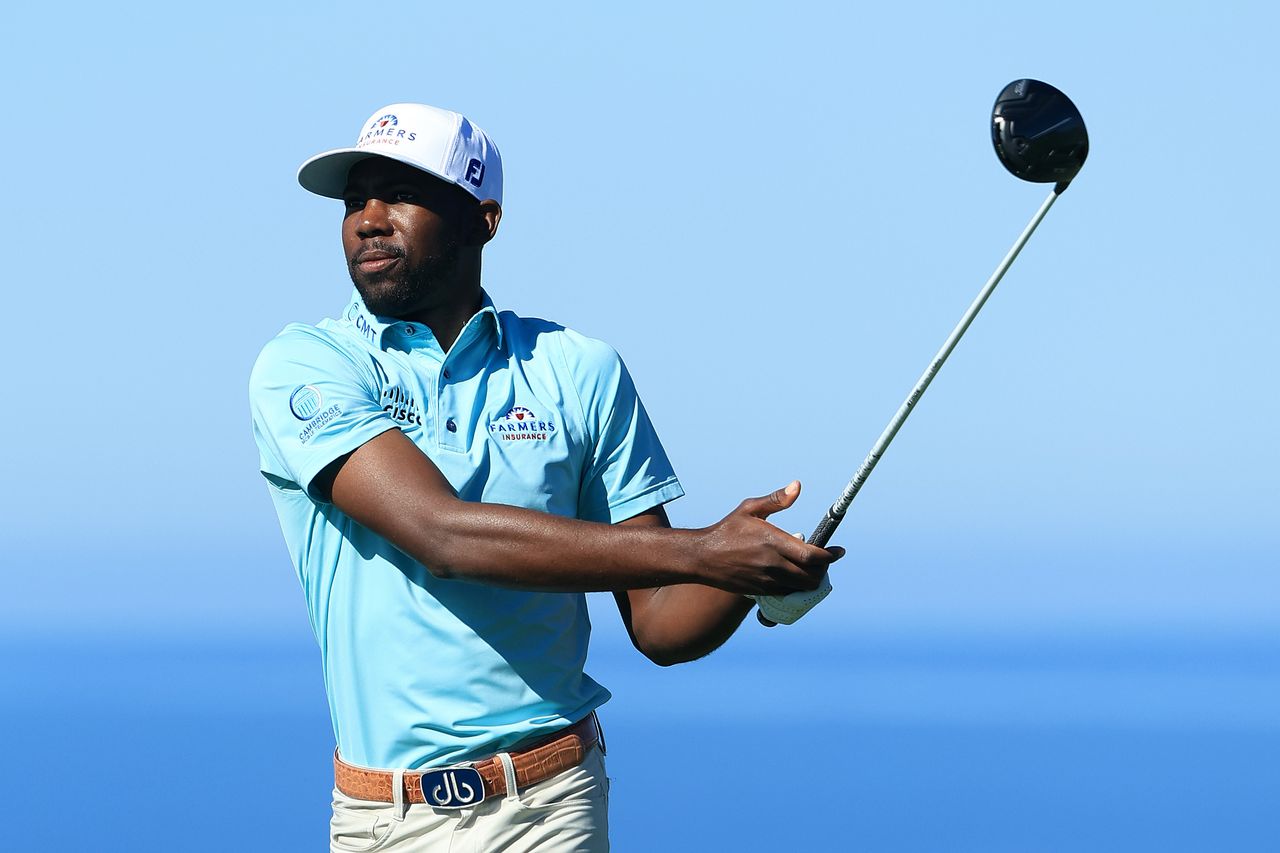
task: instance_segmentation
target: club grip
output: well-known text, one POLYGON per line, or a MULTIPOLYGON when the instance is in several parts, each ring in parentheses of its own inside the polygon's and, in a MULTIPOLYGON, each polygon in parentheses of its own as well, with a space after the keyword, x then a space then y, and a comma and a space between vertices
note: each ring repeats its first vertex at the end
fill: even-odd
POLYGON ((825 547, 842 520, 843 516, 833 516, 830 510, 828 510, 807 541, 808 544, 815 545, 819 547, 825 547))

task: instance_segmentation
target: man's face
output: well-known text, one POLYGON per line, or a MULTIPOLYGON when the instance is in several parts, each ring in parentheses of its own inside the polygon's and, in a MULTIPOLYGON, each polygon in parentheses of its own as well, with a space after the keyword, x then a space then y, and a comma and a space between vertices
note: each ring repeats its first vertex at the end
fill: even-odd
POLYGON ((369 310, 382 316, 405 317, 448 302, 455 295, 459 254, 474 203, 464 191, 405 164, 378 156, 357 163, 350 171, 344 195, 345 213, 342 228, 342 241, 352 280, 369 310))

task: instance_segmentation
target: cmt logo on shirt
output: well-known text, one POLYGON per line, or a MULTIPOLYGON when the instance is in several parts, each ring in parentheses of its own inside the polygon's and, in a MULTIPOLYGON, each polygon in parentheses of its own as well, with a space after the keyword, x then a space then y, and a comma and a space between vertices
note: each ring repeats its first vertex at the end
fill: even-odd
POLYGON ((528 408, 517 406, 512 408, 502 417, 490 422, 489 429, 491 436, 498 440, 509 441, 547 440, 557 431, 554 422, 549 419, 540 419, 528 408))
POLYGON ((366 315, 354 304, 350 305, 346 314, 346 318, 371 344, 376 341, 377 333, 372 323, 366 315))

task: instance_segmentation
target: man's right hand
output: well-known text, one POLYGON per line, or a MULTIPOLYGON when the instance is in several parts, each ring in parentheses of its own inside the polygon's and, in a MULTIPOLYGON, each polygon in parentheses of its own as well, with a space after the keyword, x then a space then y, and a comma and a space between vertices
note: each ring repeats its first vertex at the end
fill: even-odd
POLYGON ((746 595, 782 596, 797 591, 817 590, 829 565, 844 555, 844 548, 823 548, 810 545, 766 521, 770 515, 793 505, 800 493, 800 482, 794 481, 766 496, 744 500, 736 509, 718 523, 698 531, 700 548, 698 562, 702 575, 700 582, 731 592, 746 595))

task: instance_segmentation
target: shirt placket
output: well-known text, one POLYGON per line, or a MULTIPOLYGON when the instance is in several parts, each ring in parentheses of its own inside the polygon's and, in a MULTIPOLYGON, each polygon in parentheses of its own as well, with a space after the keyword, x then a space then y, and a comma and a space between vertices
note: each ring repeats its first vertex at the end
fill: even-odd
MULTIPOLYGON (((484 315, 478 315, 469 321, 448 353, 444 355, 435 390, 435 402, 438 415, 438 445, 442 448, 458 452, 466 452, 470 434, 470 413, 472 408, 468 390, 471 385, 459 378, 476 372, 470 369, 463 369, 469 359, 480 357, 477 351, 481 344, 484 315)), ((473 377, 472 383, 480 380, 473 377)))
POLYGON ((438 436, 438 445, 443 448, 460 452, 465 450, 465 431, 460 420, 459 387, 453 380, 453 371, 450 364, 458 361, 457 357, 446 356, 436 383, 435 392, 435 401, 438 418, 437 428, 438 436))
POLYGON ((445 383, 441 375, 445 373, 442 364, 445 356, 428 327, 410 322, 398 325, 397 332, 403 336, 408 356, 414 363, 413 375, 417 378, 422 397, 424 412, 423 436, 428 441, 434 439, 438 445, 454 449, 447 439, 446 418, 452 417, 440 404, 440 390, 445 383), (436 404, 433 411, 430 401, 436 404))

